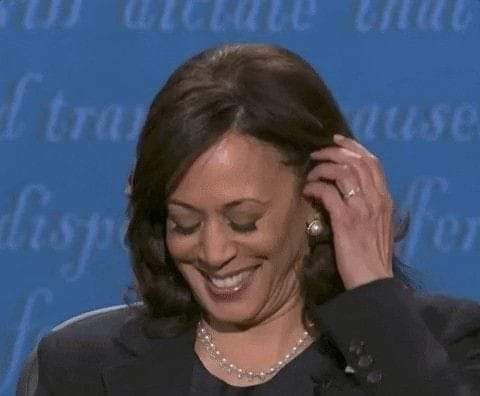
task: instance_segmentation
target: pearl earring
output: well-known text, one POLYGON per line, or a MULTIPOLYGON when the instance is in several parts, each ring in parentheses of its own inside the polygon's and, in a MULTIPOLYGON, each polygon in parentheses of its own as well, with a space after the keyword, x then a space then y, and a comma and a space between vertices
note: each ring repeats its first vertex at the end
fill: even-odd
POLYGON ((316 237, 320 236, 323 232, 324 231, 324 227, 322 221, 318 218, 314 218, 310 223, 306 223, 307 229, 306 227, 306 231, 309 236, 316 237))

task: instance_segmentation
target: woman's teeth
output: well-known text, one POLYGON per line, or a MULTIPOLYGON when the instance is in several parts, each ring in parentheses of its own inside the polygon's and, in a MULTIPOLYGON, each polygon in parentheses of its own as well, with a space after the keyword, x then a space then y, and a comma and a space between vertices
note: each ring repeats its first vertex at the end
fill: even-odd
POLYGON ((219 278, 212 276, 208 276, 209 279, 216 287, 221 288, 234 288, 240 285, 242 281, 246 278, 251 274, 253 270, 248 270, 235 275, 230 277, 224 278, 219 278))

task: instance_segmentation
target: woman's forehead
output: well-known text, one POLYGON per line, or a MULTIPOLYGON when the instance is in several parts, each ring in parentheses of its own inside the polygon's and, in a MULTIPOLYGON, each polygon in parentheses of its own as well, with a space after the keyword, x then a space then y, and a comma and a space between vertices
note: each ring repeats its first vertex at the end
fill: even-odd
POLYGON ((219 165, 223 164, 227 165, 234 162, 243 165, 252 161, 258 165, 271 161, 278 162, 281 160, 281 156, 277 149, 272 145, 266 142, 261 141, 252 136, 234 130, 225 133, 221 138, 197 159, 204 163, 212 161, 219 165))
POLYGON ((207 197, 216 196, 220 199, 228 199, 232 200, 244 196, 256 197, 260 198, 273 193, 293 180, 294 176, 290 168, 280 162, 281 156, 274 147, 266 144, 258 143, 251 138, 237 133, 232 133, 225 137, 195 160, 183 176, 171 197, 181 199, 192 194, 207 197))

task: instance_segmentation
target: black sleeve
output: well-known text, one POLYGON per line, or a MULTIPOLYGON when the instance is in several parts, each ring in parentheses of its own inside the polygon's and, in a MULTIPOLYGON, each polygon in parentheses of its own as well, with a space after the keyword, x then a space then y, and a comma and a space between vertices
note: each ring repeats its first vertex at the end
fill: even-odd
POLYGON ((455 320, 459 321, 459 325, 445 324, 445 328, 453 329, 463 337, 449 337, 456 342, 448 346, 440 342, 428 326, 421 313, 414 295, 414 291, 405 287, 400 281, 394 278, 387 278, 374 281, 346 291, 318 307, 317 312, 322 325, 346 359, 347 368, 365 395, 380 396, 432 395, 441 396, 480 396, 480 304, 472 304, 460 315, 455 315, 455 320))
POLYGON ((45 370, 43 363, 43 359, 38 356, 43 354, 43 345, 41 341, 34 350, 30 352, 25 361, 21 370, 17 383, 16 392, 16 396, 53 396, 53 393, 48 388, 45 370))

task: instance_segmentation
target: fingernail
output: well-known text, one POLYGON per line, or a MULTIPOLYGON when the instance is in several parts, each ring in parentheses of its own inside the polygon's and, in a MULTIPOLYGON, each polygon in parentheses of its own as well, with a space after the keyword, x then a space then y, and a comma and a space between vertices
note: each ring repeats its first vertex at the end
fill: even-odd
POLYGON ((342 135, 338 134, 334 134, 333 138, 335 142, 341 141, 345 139, 346 138, 342 135))
POLYGON ((340 151, 341 151, 347 155, 350 156, 357 158, 362 158, 362 156, 350 150, 346 149, 342 147, 341 146, 340 151))

